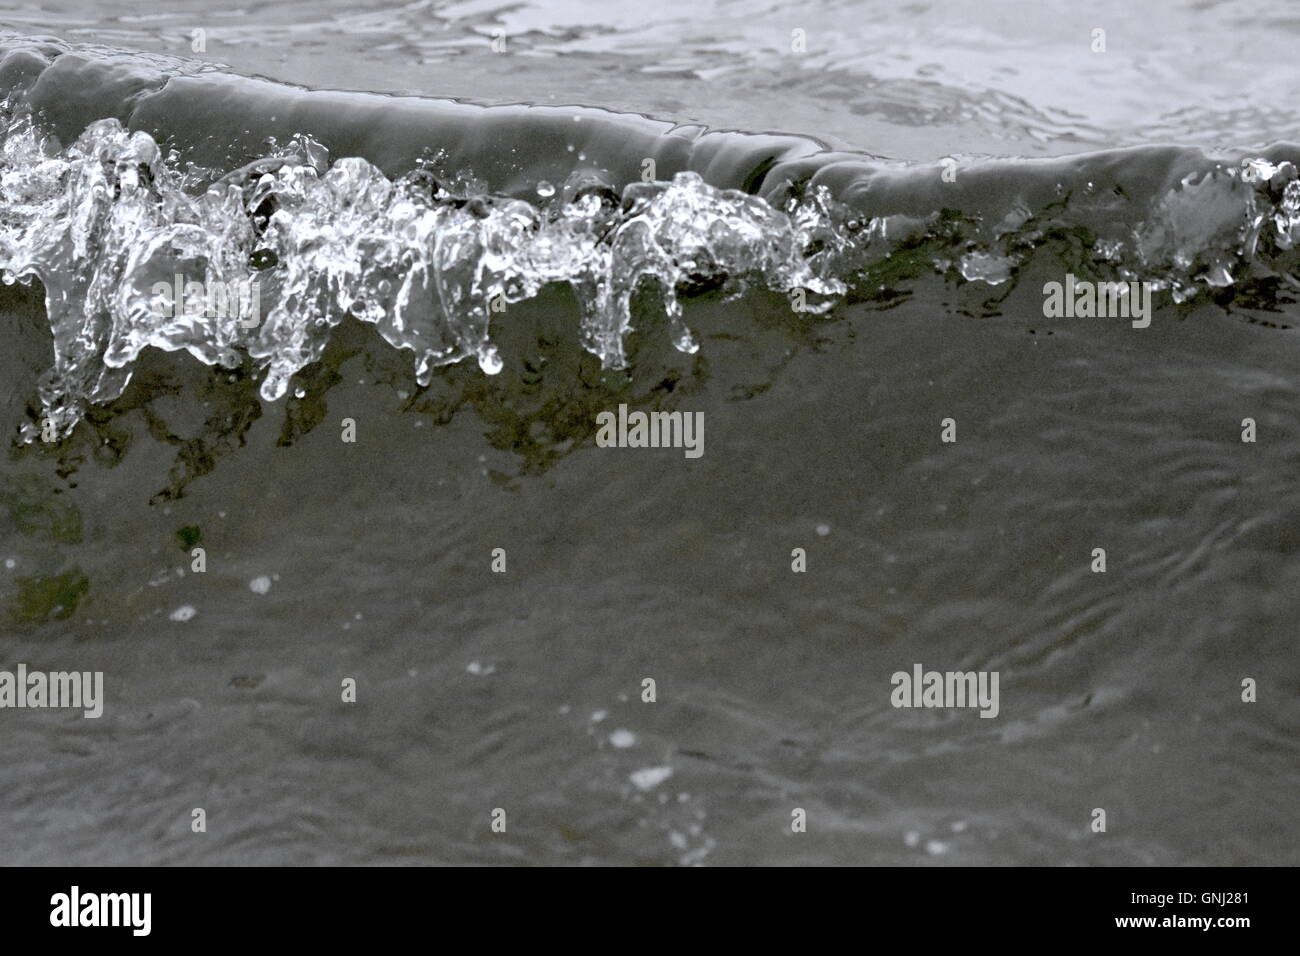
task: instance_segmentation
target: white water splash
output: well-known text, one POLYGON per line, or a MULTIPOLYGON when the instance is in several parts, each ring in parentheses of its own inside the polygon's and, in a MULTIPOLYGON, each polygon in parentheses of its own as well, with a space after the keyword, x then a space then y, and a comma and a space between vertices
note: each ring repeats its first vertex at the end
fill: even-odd
POLYGON ((0 264, 6 282, 37 277, 44 286, 56 357, 40 388, 46 415, 63 435, 76 424, 86 404, 112 401, 129 383, 132 365, 145 347, 187 351, 204 364, 235 368, 248 355, 266 372, 259 391, 267 402, 283 397, 294 374, 321 357, 331 331, 348 313, 373 325, 390 345, 415 352, 417 379, 427 385, 437 367, 474 357, 487 375, 504 365, 489 336, 492 316, 555 281, 571 283, 582 309, 582 342, 609 368, 624 368, 632 296, 642 278, 658 279, 675 347, 695 351, 674 290, 680 281, 724 275, 785 291, 799 286, 824 297, 844 292, 844 284, 829 274, 825 251, 808 252, 818 234, 829 232, 824 213, 815 205, 784 213, 745 193, 711 188, 695 173, 628 188, 619 208, 611 191, 581 190, 571 183, 545 209, 517 200, 479 196, 465 201, 434 190, 418 172, 393 182, 362 158, 343 158, 327 169, 320 146, 298 137, 286 156, 256 164, 198 191, 193 171, 181 173, 145 132, 127 132, 115 119, 98 120, 65 150, 22 118, 10 125, 0 156, 0 264), (159 314, 152 289, 176 277, 230 288, 257 281, 263 320, 247 329, 234 317, 178 308, 175 316, 159 314))

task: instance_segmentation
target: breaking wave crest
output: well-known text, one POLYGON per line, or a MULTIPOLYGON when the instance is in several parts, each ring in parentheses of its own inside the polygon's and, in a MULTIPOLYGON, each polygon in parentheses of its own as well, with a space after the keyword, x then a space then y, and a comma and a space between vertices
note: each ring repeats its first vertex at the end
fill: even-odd
POLYGON ((674 292, 680 283, 752 279, 778 291, 799 287, 828 298, 846 289, 831 270, 834 231, 824 206, 804 203, 786 214, 743 192, 710 188, 695 173, 627 189, 621 198, 598 184, 569 181, 544 205, 491 196, 452 197, 421 168, 393 182, 363 158, 343 158, 326 168, 322 149, 304 137, 289 145, 288 151, 196 191, 192 178, 165 160, 153 138, 110 119, 96 122, 67 150, 60 150, 30 122, 17 122, 5 140, 0 178, 0 265, 7 283, 36 276, 44 286, 56 360, 41 384, 41 401, 61 432, 74 425, 84 404, 109 401, 121 394, 141 349, 185 350, 206 365, 236 366, 243 352, 267 370, 259 392, 269 402, 282 397, 293 374, 320 357, 332 329, 348 314, 375 325, 387 343, 414 352, 419 382, 427 385, 434 368, 473 357, 488 375, 502 366, 488 333, 491 315, 555 282, 571 283, 582 309, 582 342, 610 368, 622 367, 633 291, 645 276, 658 280, 677 349, 696 350, 674 292), (252 326, 234 310, 209 311, 182 297, 173 310, 158 295, 177 275, 210 286, 257 288, 261 320, 252 326))
POLYGON ((1061 160, 989 162, 958 172, 950 184, 942 169, 895 166, 842 154, 794 158, 779 178, 750 175, 751 191, 711 184, 698 171, 678 171, 667 181, 619 183, 576 169, 561 183, 533 179, 530 196, 494 194, 471 168, 448 170, 436 154, 393 176, 358 155, 335 158, 305 130, 233 172, 182 163, 180 153, 114 118, 96 119, 66 147, 32 111, 10 102, 0 151, 0 265, 5 283, 38 279, 44 287, 55 360, 39 384, 43 415, 59 434, 69 433, 89 405, 111 401, 123 392, 142 349, 184 350, 209 366, 234 367, 249 358, 264 371, 261 398, 279 400, 297 372, 321 357, 333 328, 349 315, 373 325, 390 345, 413 352, 417 381, 426 386, 437 368, 473 357, 487 375, 503 366, 490 332, 495 317, 554 282, 570 284, 580 308, 581 342, 607 368, 624 368, 635 293, 643 280, 654 280, 676 349, 697 350, 678 298, 706 287, 734 295, 753 285, 789 294, 802 310, 821 313, 845 296, 866 297, 919 269, 996 285, 1015 279, 1031 256, 1049 247, 1073 270, 1106 279, 1148 281, 1177 300, 1247 282, 1270 284, 1274 295, 1292 301, 1300 272, 1300 180, 1288 146, 1262 157, 1216 160, 1182 149, 1115 151, 1061 160), (206 286, 249 289, 256 319, 166 295, 177 277, 206 286))

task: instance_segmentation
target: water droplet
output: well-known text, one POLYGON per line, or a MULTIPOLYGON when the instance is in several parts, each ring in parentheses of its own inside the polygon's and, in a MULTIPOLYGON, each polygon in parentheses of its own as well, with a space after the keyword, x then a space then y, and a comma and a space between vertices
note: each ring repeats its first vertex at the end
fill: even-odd
POLYGON ((674 333, 673 338, 673 343, 677 350, 686 354, 696 354, 700 348, 691 331, 684 326, 680 326, 674 333))
POLYGON ((493 347, 488 346, 479 355, 479 363, 482 370, 485 374, 494 375, 500 373, 503 367, 503 363, 497 350, 493 347))

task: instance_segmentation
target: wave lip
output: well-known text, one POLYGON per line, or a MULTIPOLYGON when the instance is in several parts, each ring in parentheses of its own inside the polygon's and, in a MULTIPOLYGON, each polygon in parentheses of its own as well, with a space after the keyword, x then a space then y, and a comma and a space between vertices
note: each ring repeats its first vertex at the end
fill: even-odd
POLYGON ((178 151, 178 160, 227 171, 266 154, 268 140, 283 142, 298 134, 308 134, 336 157, 363 157, 394 179, 428 158, 448 178, 467 169, 491 192, 525 199, 539 181, 562 182, 574 174, 597 178, 618 189, 645 179, 646 160, 654 160, 654 179, 670 180, 680 172, 696 172, 708 185, 756 194, 779 206, 791 193, 824 186, 840 201, 866 215, 922 215, 946 207, 977 213, 1005 210, 1016 204, 1037 211, 1066 193, 1121 190, 1138 212, 1191 175, 1261 157, 1273 164, 1300 163, 1300 145, 1280 143, 1269 148, 1208 157, 1198 149, 1173 146, 1144 146, 1029 160, 993 160, 962 164, 960 176, 944 178, 940 167, 889 164, 866 152, 836 152, 810 136, 717 130, 584 106, 478 105, 458 100, 307 89, 225 73, 203 62, 11 35, 0 37, 0 94, 31 108, 65 144, 72 141, 93 121, 110 117, 178 151))
POLYGON ((563 181, 575 173, 597 175, 618 188, 643 179, 646 160, 654 161, 654 178, 667 180, 681 172, 697 172, 709 185, 755 192, 768 169, 825 151, 823 144, 809 137, 718 131, 590 107, 481 106, 455 100, 307 89, 219 72, 202 63, 71 45, 43 38, 10 37, 0 40, 0 95, 20 98, 65 142, 70 142, 95 120, 115 117, 130 131, 144 131, 179 150, 179 159, 226 170, 265 154, 267 140, 285 141, 297 133, 308 133, 335 156, 363 156, 392 178, 407 172, 421 159, 434 156, 449 170, 471 169, 490 192, 524 196, 538 180, 563 181))

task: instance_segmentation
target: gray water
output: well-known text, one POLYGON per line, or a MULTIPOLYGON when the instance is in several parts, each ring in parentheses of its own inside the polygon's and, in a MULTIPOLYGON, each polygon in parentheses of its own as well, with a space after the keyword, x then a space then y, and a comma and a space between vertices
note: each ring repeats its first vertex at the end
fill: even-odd
MULTIPOLYGON (((825 314, 794 314, 780 288, 685 298, 683 319, 699 350, 677 351, 655 295, 638 294, 626 369, 611 369, 579 344, 579 303, 567 285, 548 285, 493 324, 505 368, 491 377, 470 360, 442 369, 427 386, 371 324, 343 318, 278 401, 258 394, 259 369, 217 370, 183 351, 143 350, 122 395, 94 404, 59 443, 21 440, 38 413, 54 339, 40 283, 0 288, 0 424, 13 439, 0 468, 0 666, 105 672, 103 717, 67 711, 0 710, 0 860, 6 863, 893 864, 1296 864, 1297 613, 1300 609, 1300 405, 1294 285, 1204 287, 1184 301, 1159 293, 1149 329, 1114 319, 1044 317, 1042 288, 1075 264, 1047 240, 1010 281, 979 282, 895 255, 825 314), (594 416, 619 404, 704 413, 704 452, 596 447, 594 416), (1000 711, 895 709, 890 675, 928 669, 998 672, 1000 711)), ((268 4, 221 11, 200 3, 142 15, 136 5, 59 2, 4 10, 6 29, 187 56, 191 29, 207 27, 208 61, 306 86, 605 107, 734 129, 796 131, 894 160, 1046 156, 1157 142, 1226 150, 1297 139, 1295 21, 1287 4, 855 4, 779 5, 627 4, 268 4), (789 53, 790 30, 806 30, 808 53, 789 53), (1096 26, 1107 29, 1107 53, 1088 49, 1096 26)))

